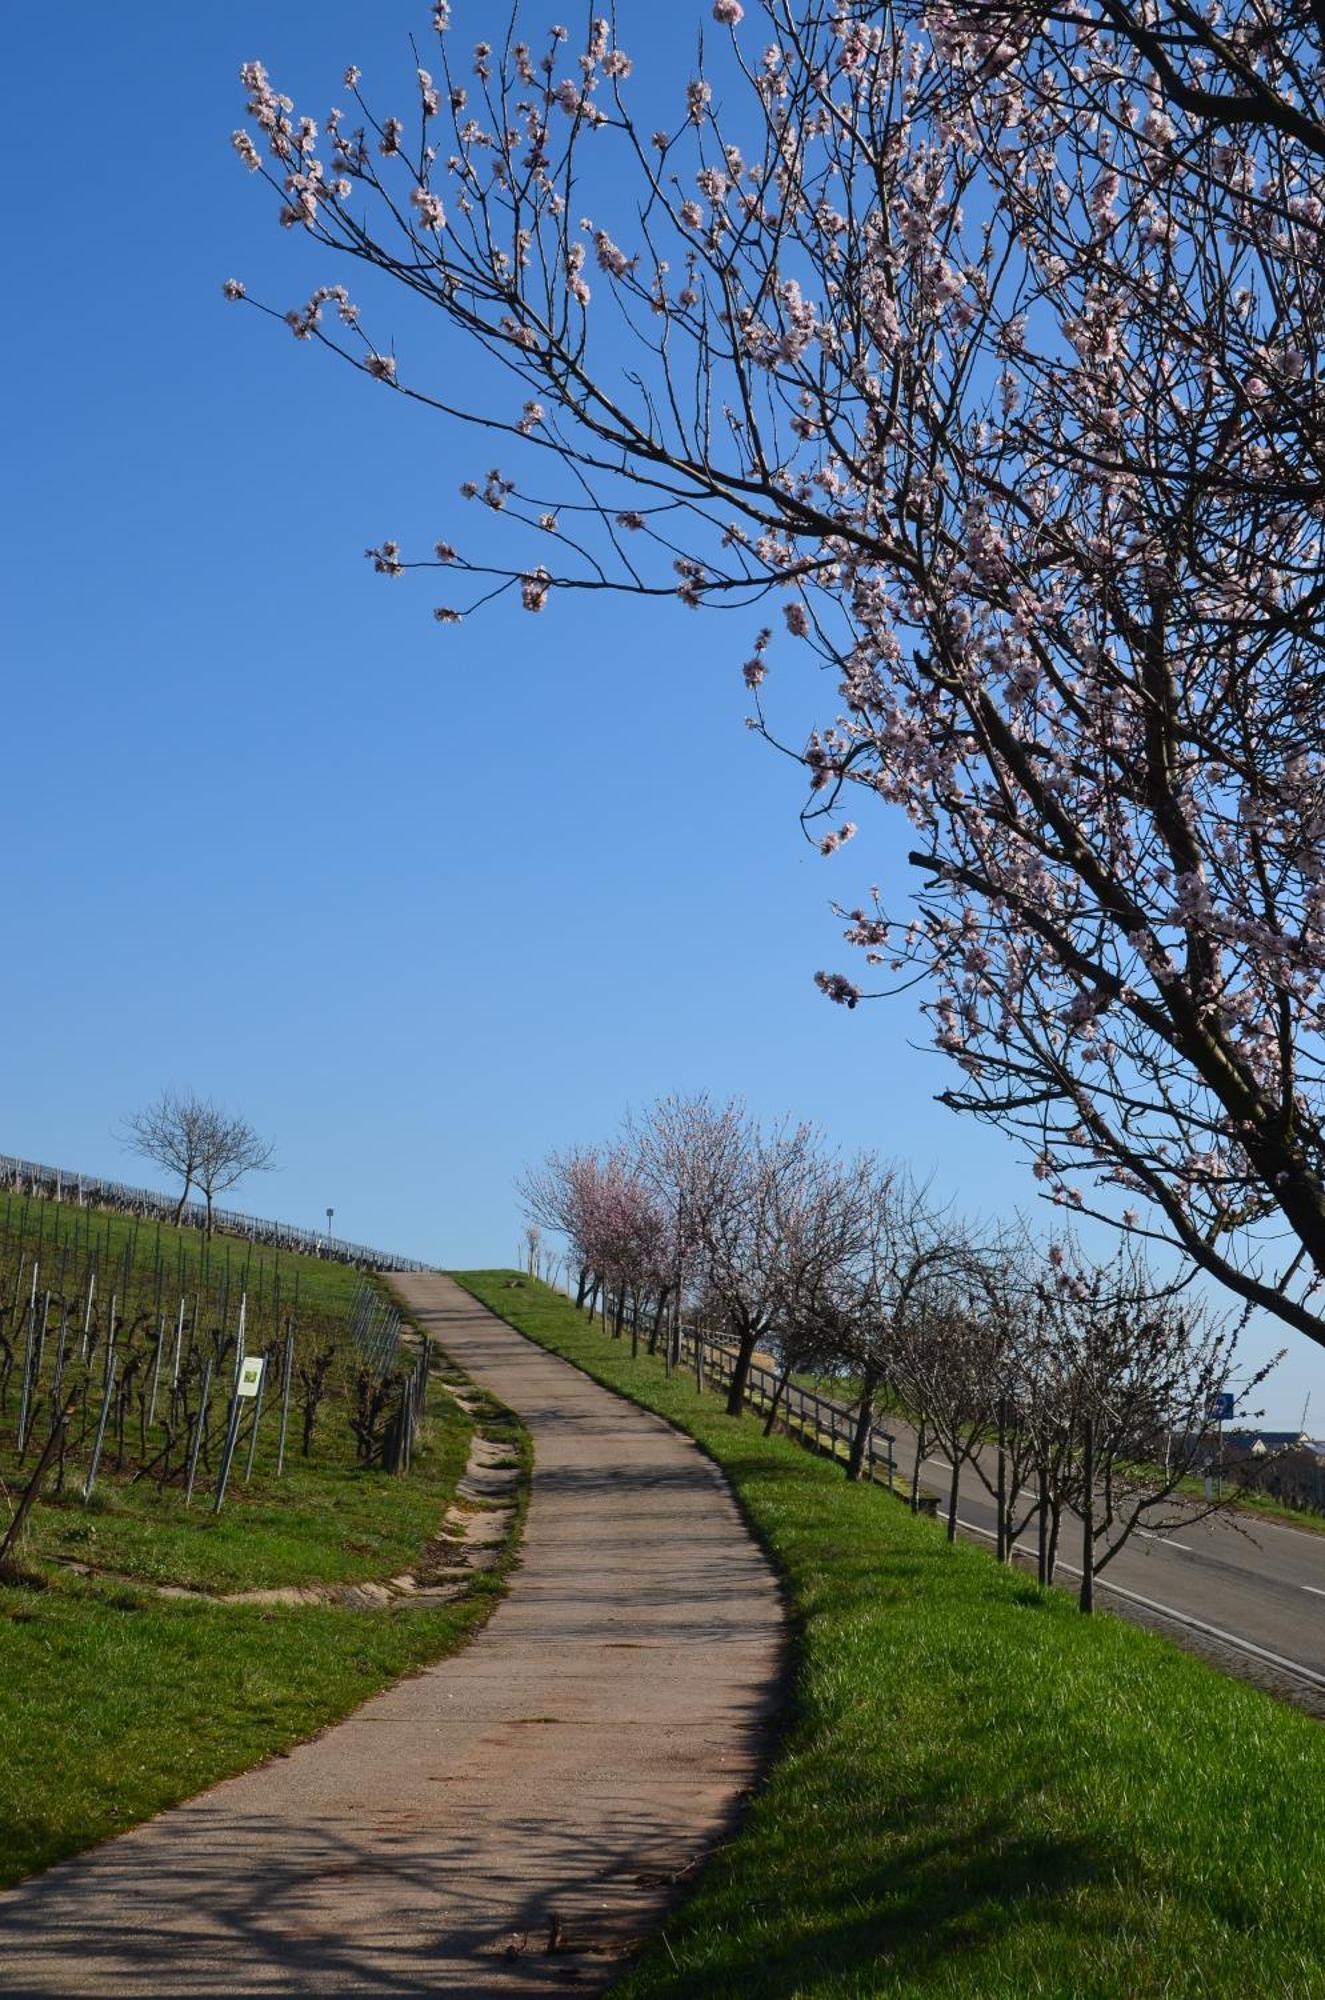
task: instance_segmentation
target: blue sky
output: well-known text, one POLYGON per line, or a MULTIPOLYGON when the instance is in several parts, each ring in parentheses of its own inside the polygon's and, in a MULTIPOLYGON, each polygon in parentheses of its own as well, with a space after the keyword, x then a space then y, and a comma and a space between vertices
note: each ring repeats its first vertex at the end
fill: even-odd
MULTIPOLYGON (((458 483, 489 461, 471 441, 221 298, 229 274, 284 308, 339 271, 276 228, 270 201, 229 149, 243 106, 237 66, 257 54, 302 107, 322 112, 351 59, 400 107, 410 101, 409 31, 427 32, 423 0, 189 8, 147 0, 123 10, 47 10, 25 9, 8 21, 11 62, 22 75, 10 200, 5 619, 9 869, 4 1148, 90 1172, 145 1176, 116 1138, 117 1120, 169 1083, 215 1094, 276 1138, 281 1172, 240 1190, 245 1207, 312 1224, 331 1203, 344 1233, 452 1264, 510 1260, 520 1231, 513 1176, 550 1147, 610 1132, 623 1109, 672 1088, 743 1094, 761 1111, 813 1117, 844 1145, 905 1157, 971 1213, 1034 1209, 1034 1185, 1014 1145, 934 1105, 946 1071, 910 1046, 918 1027, 909 1001, 838 1010, 812 988, 815 968, 849 964, 828 904, 892 872, 896 841, 882 819, 830 862, 798 830, 799 775, 747 732, 740 672, 752 622, 611 601, 528 616, 501 606, 449 633, 433 624, 429 583, 375 578, 361 551, 389 534, 419 544, 458 526, 458 483), (52 138, 60 108, 86 90, 75 150, 52 138)), ((626 0, 622 42, 683 82, 699 10, 626 0)), ((1294 1421, 1309 1388, 1325 1420, 1325 1362, 1288 1334, 1292 1350, 1270 1404, 1294 1421)), ((495 28, 506 9, 471 4, 459 17, 495 28)), ((468 364, 436 334, 443 366, 468 364)))

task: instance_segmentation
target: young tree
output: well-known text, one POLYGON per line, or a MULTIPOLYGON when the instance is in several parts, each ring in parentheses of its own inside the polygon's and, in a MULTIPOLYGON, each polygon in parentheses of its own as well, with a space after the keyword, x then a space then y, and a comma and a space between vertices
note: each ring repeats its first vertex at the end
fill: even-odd
POLYGON ((196 1185, 203 1194, 206 1207, 206 1229, 210 1235, 215 1195, 231 1188, 250 1172, 270 1170, 274 1161, 274 1149, 242 1117, 224 1112, 210 1099, 166 1090, 147 1108, 124 1121, 130 1148, 180 1176, 183 1185, 173 1220, 180 1221, 191 1188, 196 1185))
POLYGON ((179 1223, 191 1189, 197 1181, 217 1114, 212 1103, 191 1093, 179 1093, 166 1088, 150 1106, 127 1117, 124 1123, 125 1143, 133 1151, 180 1178, 182 1185, 173 1220, 179 1223))
POLYGON ((860 1388, 855 1427, 847 1464, 848 1479, 860 1478, 864 1469, 868 1439, 874 1424, 878 1397, 886 1387, 896 1393, 901 1360, 900 1331, 914 1289, 932 1262, 950 1253, 941 1217, 931 1207, 927 1193, 903 1168, 875 1165, 867 1190, 862 1248, 846 1279, 837 1363, 859 1376, 860 1388))
POLYGON ((961 1475, 993 1435, 1004 1357, 1005 1324, 989 1312, 981 1258, 975 1248, 958 1240, 939 1246, 917 1263, 906 1297, 893 1316, 894 1369, 897 1386, 917 1420, 917 1443, 911 1494, 915 1505, 919 1467, 927 1444, 941 1447, 950 1467, 947 1519, 948 1540, 956 1539, 961 1475))
POLYGON ((590 1244, 594 1233, 597 1186, 603 1171, 599 1155, 591 1149, 573 1149, 566 1153, 551 1153, 541 1166, 522 1175, 517 1188, 528 1221, 566 1237, 577 1267, 577 1306, 584 1305, 594 1264, 590 1244))
POLYGON ((205 1198, 207 1234, 211 1234, 215 1197, 233 1188, 250 1173, 270 1171, 274 1165, 274 1144, 264 1141, 244 1117, 221 1111, 209 1103, 201 1128, 199 1160, 194 1173, 205 1198))
MULTIPOLYGON (((415 115, 374 117, 349 71, 354 117, 298 118, 256 62, 243 72, 258 133, 236 133, 239 156, 277 187, 283 223, 405 289, 510 370, 516 394, 505 417, 486 394, 466 407, 371 337, 343 286, 323 284, 287 317, 296 338, 323 342, 388 391, 463 417, 566 480, 560 493, 492 463, 464 491, 527 538, 508 566, 437 544, 450 583, 440 620, 505 587, 537 613, 561 592, 616 589, 704 604, 780 598, 790 640, 836 670, 841 712, 800 751, 812 777, 811 815, 834 815, 848 786, 907 814, 920 884, 909 923, 875 900, 848 912, 848 936, 876 965, 920 972, 936 1043, 964 1073, 946 1101, 1026 1137, 1053 1198, 1171 1238, 1236 1294, 1325 1341, 1316 1292, 1325 1275, 1325 676, 1321 347, 1325 179, 1316 12, 1273 18, 1248 2, 1208 17, 1179 0, 1075 8, 763 1, 765 49, 748 45, 737 0, 717 0, 716 79, 692 77, 673 122, 650 137, 631 117, 628 55, 602 20, 575 53, 559 28, 536 50, 518 37, 452 56, 451 7, 438 0, 438 76, 419 70, 415 115)), ((744 668, 758 706, 772 642, 765 625, 744 668)), ((369 552, 386 575, 408 566, 396 541, 369 552)), ((824 990, 854 1006, 857 985, 832 972, 824 990)), ((855 830, 849 820, 822 833, 829 851, 855 830)))
MULTIPOLYGON (((1047 1412, 1067 1443, 1059 1467, 1058 1494, 1074 1511, 1082 1527, 1080 1608, 1093 1609, 1094 1579, 1140 1529, 1157 1534, 1188 1525, 1227 1504, 1221 1495, 1198 1501, 1183 1491, 1214 1461, 1218 1440, 1217 1397, 1230 1386, 1239 1327, 1155 1279, 1133 1246, 1124 1246, 1108 1264, 1090 1267, 1072 1245, 1052 1249, 1053 1284, 1042 1287, 1049 1337, 1055 1350, 1056 1408, 1047 1412)), ((1274 1365, 1272 1361, 1243 1381, 1237 1396, 1244 1406, 1274 1365)))
MULTIPOLYGON (((627 1118, 625 1142, 666 1230, 661 1252, 665 1282, 661 1303, 664 1312, 669 1298, 672 1309, 668 1348, 669 1365, 680 1365, 683 1318, 689 1287, 704 1276, 705 1218, 733 1200, 750 1132, 744 1107, 733 1099, 718 1105, 705 1093, 688 1096, 673 1093, 656 1101, 644 1114, 627 1118)), ((703 1387, 702 1349, 695 1345, 696 1386, 703 1387)), ((650 1343, 653 1350, 659 1329, 656 1324, 650 1343)))

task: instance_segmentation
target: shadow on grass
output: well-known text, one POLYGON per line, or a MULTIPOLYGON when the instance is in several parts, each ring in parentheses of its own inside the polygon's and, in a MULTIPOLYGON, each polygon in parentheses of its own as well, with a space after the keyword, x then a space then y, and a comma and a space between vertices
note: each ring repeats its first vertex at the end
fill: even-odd
POLYGON ((816 1992, 820 1981, 831 1982, 834 1992, 911 1991, 909 1982, 942 1965, 991 1951, 1003 1935, 1023 1930, 1029 1920, 1055 1931, 1071 1913, 1079 1941, 1083 1922, 1080 1891, 1115 1875, 1118 1855, 1087 1839, 1030 1834, 1015 1827, 1016 1808, 965 1824, 959 1837, 923 1832, 924 1803, 917 1803, 910 1816, 914 1832, 875 1872, 845 1881, 831 1894, 816 1896, 812 1926, 799 1928, 784 1905, 769 1905, 764 1923, 742 1927, 744 1939, 758 1938, 758 1949, 724 1953, 699 1940, 691 1962, 684 1941, 671 1934, 674 1968, 670 1977, 655 1956, 647 1992, 673 2000, 686 2000, 700 1990, 709 1996, 759 1996, 761 2000, 790 2000, 816 1992))

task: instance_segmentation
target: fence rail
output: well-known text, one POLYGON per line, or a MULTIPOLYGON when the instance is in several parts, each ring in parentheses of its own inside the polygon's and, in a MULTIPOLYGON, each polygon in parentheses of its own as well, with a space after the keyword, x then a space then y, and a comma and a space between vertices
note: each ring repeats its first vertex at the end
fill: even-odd
MULTIPOLYGON (((74 1202, 81 1206, 106 1206, 143 1217, 173 1222, 177 1201, 160 1193, 11 1156, 0 1155, 0 1188, 74 1202)), ((366 1265, 385 1271, 423 1271, 433 1268, 426 1263, 318 1232, 215 1207, 211 1226, 258 1243, 355 1265, 366 1265)), ((180 1226, 207 1227, 206 1205, 189 1201, 179 1215, 180 1226)))
MULTIPOLYGON (((835 1458, 849 1457, 858 1421, 857 1411, 788 1380, 784 1387, 779 1372, 752 1361, 746 1380, 746 1401, 765 1416, 776 1402, 786 1429, 807 1444, 835 1458)), ((711 1384, 729 1386, 734 1372, 737 1349, 685 1327, 681 1335, 681 1363, 694 1362, 696 1340, 700 1346, 704 1375, 711 1384)), ((864 1441, 861 1475, 894 1486, 896 1472, 895 1437, 879 1426, 871 1426, 864 1441)))

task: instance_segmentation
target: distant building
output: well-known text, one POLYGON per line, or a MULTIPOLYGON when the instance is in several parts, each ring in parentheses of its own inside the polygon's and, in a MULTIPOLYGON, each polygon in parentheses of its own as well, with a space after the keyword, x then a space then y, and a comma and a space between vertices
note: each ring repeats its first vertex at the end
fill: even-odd
POLYGON ((1314 1441, 1303 1431, 1295 1431, 1259 1430, 1230 1430, 1224 1434, 1224 1443, 1238 1453, 1260 1458, 1274 1453, 1303 1450, 1325 1459, 1325 1443, 1314 1441))

